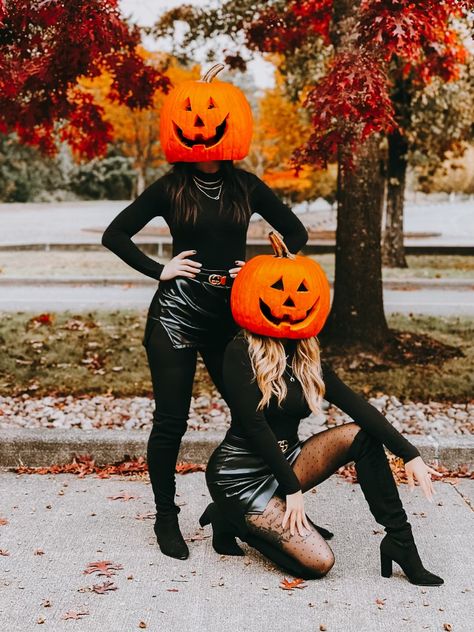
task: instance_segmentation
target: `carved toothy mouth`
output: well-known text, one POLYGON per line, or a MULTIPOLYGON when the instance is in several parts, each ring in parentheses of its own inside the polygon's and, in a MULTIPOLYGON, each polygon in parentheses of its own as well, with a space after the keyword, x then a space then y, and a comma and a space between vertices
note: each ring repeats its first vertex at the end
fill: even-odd
POLYGON ((273 314, 269 306, 260 298, 259 301, 260 305, 260 309, 264 317, 273 324, 278 326, 284 324, 295 325, 300 323, 306 320, 309 316, 315 309, 319 302, 319 296, 314 304, 308 309, 304 317, 296 320, 292 320, 289 314, 284 314, 281 319, 276 318, 273 314))
POLYGON ((208 139, 203 138, 202 134, 197 134, 195 139, 190 139, 186 137, 181 129, 177 124, 173 122, 175 132, 181 143, 188 147, 192 148, 197 145, 203 145, 207 148, 211 147, 217 144, 223 137, 226 130, 227 124, 227 116, 220 125, 216 127, 216 134, 212 137, 208 139))

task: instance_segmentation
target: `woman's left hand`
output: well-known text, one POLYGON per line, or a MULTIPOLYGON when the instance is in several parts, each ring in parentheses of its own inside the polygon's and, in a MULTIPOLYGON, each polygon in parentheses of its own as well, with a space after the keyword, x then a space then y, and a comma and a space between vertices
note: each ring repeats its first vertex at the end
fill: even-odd
POLYGON ((235 263, 236 263, 238 267, 234 268, 231 268, 229 271, 231 277, 234 278, 236 277, 241 268, 245 263, 245 261, 236 260, 235 263))
POLYGON ((425 495, 431 503, 433 500, 433 495, 435 492, 431 479, 430 473, 439 476, 443 475, 424 463, 422 456, 418 456, 405 463, 405 469, 407 476, 408 484, 411 491, 414 491, 415 487, 415 483, 414 478, 418 481, 425 495))

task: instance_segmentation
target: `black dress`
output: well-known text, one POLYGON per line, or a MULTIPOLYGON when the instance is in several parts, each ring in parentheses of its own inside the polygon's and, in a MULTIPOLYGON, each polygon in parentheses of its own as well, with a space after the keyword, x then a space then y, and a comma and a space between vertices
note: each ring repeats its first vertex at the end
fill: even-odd
MULTIPOLYGON (((174 215, 167 188, 172 174, 167 174, 153 183, 112 221, 103 234, 102 243, 135 269, 155 279, 159 279, 164 266, 144 254, 130 239, 154 217, 162 216, 168 225, 173 238, 172 257, 185 250, 197 250, 196 254, 188 257, 202 264, 200 278, 178 277, 160 282, 148 310, 148 315, 143 341, 144 346, 158 319, 166 330, 174 348, 196 348, 216 345, 221 347, 235 335, 238 329, 232 317, 230 307, 230 293, 233 280, 229 275, 228 270, 236 267, 235 260, 245 260, 247 231, 250 217, 243 223, 237 223, 224 205, 223 213, 219 211, 219 201, 210 198, 196 188, 199 204, 196 224, 183 225, 174 215), (226 283, 214 285, 207 279, 210 275, 226 277, 226 283)), ((243 181, 248 194, 251 211, 259 213, 281 234, 289 250, 296 253, 306 244, 308 234, 303 224, 288 206, 281 201, 265 183, 253 174, 241 169, 236 169, 243 181)), ((214 181, 223 175, 222 169, 215 173, 207 174, 194 167, 194 172, 201 180, 214 181)), ((226 181, 222 194, 226 200, 226 181)))
MULTIPOLYGON (((285 373, 288 394, 280 408, 274 395, 271 399, 268 408, 257 412, 257 406, 262 393, 254 380, 246 339, 239 332, 228 345, 225 352, 223 372, 226 391, 231 413, 231 425, 223 441, 214 451, 209 459, 206 471, 206 481, 211 497, 219 504, 240 535, 246 534, 244 513, 261 514, 274 493, 283 498, 302 489, 292 466, 301 450, 303 443, 298 437, 298 428, 300 421, 311 413, 298 380, 290 381, 285 373)), ((420 455, 418 449, 399 433, 380 412, 338 378, 334 371, 327 365, 323 364, 323 378, 326 390, 325 399, 356 419, 358 425, 381 442, 391 451, 406 462, 420 455)))

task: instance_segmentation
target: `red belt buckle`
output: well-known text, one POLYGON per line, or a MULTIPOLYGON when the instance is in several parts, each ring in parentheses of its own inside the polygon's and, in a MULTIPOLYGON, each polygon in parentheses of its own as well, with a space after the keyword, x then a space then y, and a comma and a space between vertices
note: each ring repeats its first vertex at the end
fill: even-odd
POLYGON ((215 274, 211 274, 208 278, 210 284, 215 285, 225 285, 226 283, 226 278, 228 278, 224 275, 215 274))

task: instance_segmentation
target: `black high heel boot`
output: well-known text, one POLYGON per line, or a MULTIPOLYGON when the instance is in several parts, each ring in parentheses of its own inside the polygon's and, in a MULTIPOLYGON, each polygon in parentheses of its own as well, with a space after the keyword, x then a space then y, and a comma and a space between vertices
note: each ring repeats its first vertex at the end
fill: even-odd
POLYGON ((236 556, 241 556, 245 555, 244 551, 240 548, 235 539, 235 534, 230 523, 226 520, 215 503, 211 502, 207 507, 199 519, 199 523, 201 527, 211 523, 213 532, 212 539, 212 544, 215 551, 220 554, 236 556))
POLYGON ((331 539, 334 535, 335 534, 326 529, 320 526, 313 522, 311 518, 308 516, 306 516, 309 522, 320 534, 323 538, 327 540, 331 539))
POLYGON ((390 577, 392 573, 392 561, 396 562, 402 569, 410 582, 417 585, 440 585, 445 582, 442 578, 428 571, 422 564, 413 536, 412 529, 401 501, 399 494, 383 445, 362 429, 356 435, 350 448, 348 458, 355 461, 358 482, 367 501, 371 512, 378 523, 384 526, 386 534, 380 543, 381 574, 385 577, 390 577))
POLYGON ((166 555, 178 559, 187 559, 189 556, 189 549, 183 537, 179 527, 177 513, 173 512, 171 514, 167 514, 157 517, 154 525, 154 529, 161 552, 166 555))

